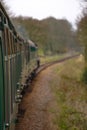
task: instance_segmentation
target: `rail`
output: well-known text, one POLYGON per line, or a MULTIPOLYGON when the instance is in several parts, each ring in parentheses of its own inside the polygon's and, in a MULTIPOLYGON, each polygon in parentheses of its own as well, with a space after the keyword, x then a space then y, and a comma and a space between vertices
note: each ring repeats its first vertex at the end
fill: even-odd
POLYGON ((43 64, 37 69, 36 74, 37 75, 42 71, 48 67, 54 64, 63 62, 72 58, 74 58, 80 55, 81 54, 77 54, 75 55, 70 56, 66 57, 65 57, 61 59, 54 61, 43 64))

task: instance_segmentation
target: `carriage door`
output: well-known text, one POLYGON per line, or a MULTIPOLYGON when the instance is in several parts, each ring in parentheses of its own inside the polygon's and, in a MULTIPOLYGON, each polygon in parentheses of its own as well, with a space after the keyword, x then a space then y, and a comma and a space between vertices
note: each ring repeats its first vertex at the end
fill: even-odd
POLYGON ((4 130, 4 83, 3 85, 4 81, 3 78, 4 80, 3 76, 4 78, 3 65, 3 60, 2 55, 3 57, 2 50, 2 45, 1 36, 0 39, 0 130, 4 130))

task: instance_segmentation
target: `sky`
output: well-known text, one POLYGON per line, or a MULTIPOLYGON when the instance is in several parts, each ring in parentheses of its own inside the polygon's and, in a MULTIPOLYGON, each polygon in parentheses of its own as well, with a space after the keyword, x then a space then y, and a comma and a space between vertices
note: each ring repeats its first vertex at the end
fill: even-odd
POLYGON ((10 8, 11 12, 13 12, 16 16, 20 15, 25 16, 27 16, 39 19, 40 20, 46 18, 50 16, 52 16, 58 19, 64 18, 65 19, 69 20, 69 22, 71 22, 74 26, 76 21, 76 20, 79 15, 80 15, 81 11, 81 6, 79 1, 81 0, 5 0, 7 4, 10 8))

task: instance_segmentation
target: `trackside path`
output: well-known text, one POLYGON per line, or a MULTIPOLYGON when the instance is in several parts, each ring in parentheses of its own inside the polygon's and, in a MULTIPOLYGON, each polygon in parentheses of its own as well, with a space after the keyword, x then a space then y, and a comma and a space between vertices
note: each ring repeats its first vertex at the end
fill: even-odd
MULTIPOLYGON (((50 118, 49 112, 48 108, 49 110, 49 105, 54 102, 54 98, 52 94, 51 89, 48 83, 51 81, 53 74, 51 70, 52 67, 50 67, 40 73, 35 79, 34 83, 32 84, 33 88, 33 91, 31 93, 27 92, 23 99, 22 103, 21 104, 21 109, 23 109, 25 111, 24 116, 20 118, 19 122, 16 126, 16 130, 52 130, 54 129, 51 123, 50 118)), ((54 66, 55 68, 55 65, 54 66)))

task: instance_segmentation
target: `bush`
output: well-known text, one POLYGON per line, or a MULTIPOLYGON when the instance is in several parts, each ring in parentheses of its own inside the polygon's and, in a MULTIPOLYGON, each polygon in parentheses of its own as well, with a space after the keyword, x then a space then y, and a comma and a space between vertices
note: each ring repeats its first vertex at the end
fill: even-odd
POLYGON ((82 81, 86 84, 87 84, 87 67, 85 67, 84 70, 82 77, 82 81))

